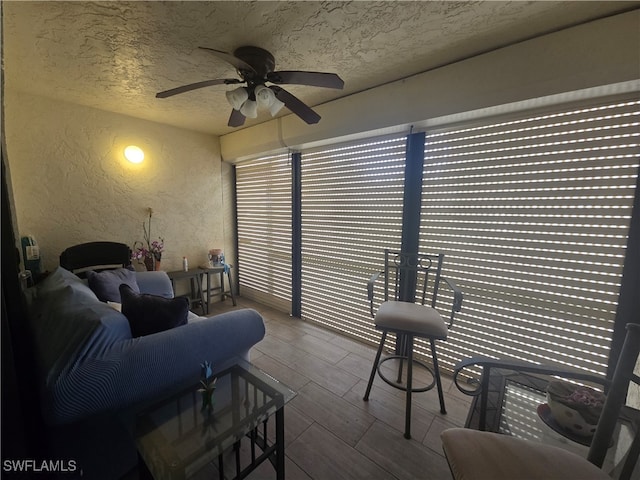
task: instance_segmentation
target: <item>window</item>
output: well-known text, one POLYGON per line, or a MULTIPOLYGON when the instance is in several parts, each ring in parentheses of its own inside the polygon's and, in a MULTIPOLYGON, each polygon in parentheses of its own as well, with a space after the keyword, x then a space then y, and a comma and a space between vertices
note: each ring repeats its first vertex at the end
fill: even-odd
POLYGON ((401 241, 405 147, 406 138, 397 136, 302 153, 302 318, 371 342, 379 342, 379 334, 374 329, 367 302, 366 283, 371 275, 383 265, 383 248, 398 248, 401 241))
POLYGON ((291 297, 291 166, 288 154, 260 158, 249 162, 236 165, 236 195, 237 201, 239 282, 242 295, 286 311, 290 311, 291 297))
MULTIPOLYGON (((444 275, 456 281, 466 296, 447 342, 438 343, 442 368, 449 371, 463 357, 482 355, 571 366, 604 376, 606 370, 640 156, 640 101, 615 99, 605 102, 557 107, 552 111, 529 112, 430 130, 426 135, 419 250, 424 253, 445 253, 444 275)), ((302 236, 302 318, 372 343, 380 341, 367 308, 366 281, 383 266, 383 248, 401 248, 406 137, 398 135, 302 152, 301 172, 302 184, 301 226, 302 236)), ((242 293, 269 304, 291 305, 291 169, 288 155, 265 157, 236 167, 237 182, 240 282, 242 293)), ((417 340, 416 349, 427 355, 427 345, 417 340)), ((443 313, 450 308, 441 294, 443 313)))
POLYGON ((613 103, 580 107, 557 111, 428 132, 426 137, 420 251, 445 253, 444 275, 456 280, 466 297, 448 341, 438 344, 443 368, 451 368, 462 357, 480 355, 515 358, 570 366, 605 375, 639 161, 640 114, 638 101, 621 101, 613 103))

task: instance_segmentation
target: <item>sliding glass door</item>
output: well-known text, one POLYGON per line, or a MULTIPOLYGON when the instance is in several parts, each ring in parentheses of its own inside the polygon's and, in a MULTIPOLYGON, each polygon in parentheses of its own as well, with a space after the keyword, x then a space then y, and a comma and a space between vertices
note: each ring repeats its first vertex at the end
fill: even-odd
POLYGON ((240 294, 285 311, 291 311, 291 163, 288 153, 279 155, 263 157, 249 162, 236 165, 236 194, 238 237, 238 269, 240 289, 240 294))
POLYGON ((442 344, 442 363, 450 369, 461 357, 483 355, 573 366, 603 375, 606 371, 639 162, 640 127, 638 101, 616 101, 597 105, 584 105, 503 118, 429 132, 426 139, 420 250, 445 252, 445 274, 457 281, 465 295, 463 308, 447 342, 442 344))
POLYGON ((374 329, 367 302, 366 283, 370 276, 382 267, 384 248, 398 248, 401 241, 405 146, 405 136, 390 137, 306 152, 302 156, 302 318, 368 341, 378 341, 379 335, 374 329))
MULTIPOLYGON (((613 99, 475 121, 426 131, 420 229, 420 251, 445 253, 444 274, 455 280, 465 293, 464 304, 447 341, 439 346, 443 369, 451 369, 462 357, 483 355, 566 365, 605 375, 640 158, 640 108, 638 100, 613 99)), ((268 157, 237 166, 239 264, 241 291, 291 310, 292 211, 300 212, 301 257, 301 318, 372 343, 380 339, 370 316, 366 293, 367 279, 382 266, 384 248, 400 248, 403 228, 402 222, 406 135, 301 151, 301 205, 292 210, 291 164, 288 155, 268 157)), ((426 352, 426 346, 418 341, 416 349, 426 352)))

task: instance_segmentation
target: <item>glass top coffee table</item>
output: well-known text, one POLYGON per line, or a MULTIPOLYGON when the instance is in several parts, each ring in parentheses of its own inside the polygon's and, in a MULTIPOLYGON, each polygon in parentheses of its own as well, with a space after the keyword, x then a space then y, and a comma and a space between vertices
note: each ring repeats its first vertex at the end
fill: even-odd
POLYGON ((267 459, 274 465, 276 479, 284 479, 284 407, 296 394, 287 387, 252 365, 244 361, 240 362, 218 374, 212 411, 203 410, 199 384, 161 401, 143 412, 136 419, 135 439, 140 461, 141 478, 166 479, 187 479, 195 477, 207 469, 216 469, 220 478, 244 478, 267 459), (231 457, 235 464, 235 476, 229 477, 224 464, 231 457), (241 459, 240 451, 243 439, 249 443, 248 453, 241 459), (275 427, 269 425, 271 416, 275 416, 275 427), (241 465, 242 461, 249 461, 247 466, 241 465))

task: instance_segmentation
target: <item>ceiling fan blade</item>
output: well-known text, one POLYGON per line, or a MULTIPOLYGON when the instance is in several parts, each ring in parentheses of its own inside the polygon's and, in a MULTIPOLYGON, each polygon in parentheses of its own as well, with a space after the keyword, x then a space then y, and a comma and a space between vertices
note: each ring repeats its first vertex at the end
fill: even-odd
POLYGON ((234 109, 233 108, 228 122, 228 126, 232 127, 236 127, 241 126, 243 125, 245 121, 245 116, 239 111, 234 109))
POLYGON ((313 124, 318 123, 321 118, 317 113, 292 94, 277 86, 270 86, 269 88, 274 91, 276 98, 284 103, 287 108, 297 115, 308 124, 313 124))
POLYGON ((252 66, 240 59, 229 53, 217 50, 207 47, 198 47, 201 49, 209 51, 219 58, 229 63, 235 67, 239 70, 247 70, 255 73, 255 69, 252 66))
POLYGON ((168 90, 160 92, 156 94, 156 98, 164 98, 183 93, 194 90, 214 85, 223 84, 231 84, 242 83, 242 81, 237 79, 215 79, 213 80, 208 80, 186 85, 185 85, 168 90))
POLYGON ((278 71, 276 72, 271 72, 267 74, 267 80, 273 83, 280 84, 293 84, 314 86, 330 88, 341 89, 344 87, 344 82, 337 74, 331 73, 296 71, 278 71))

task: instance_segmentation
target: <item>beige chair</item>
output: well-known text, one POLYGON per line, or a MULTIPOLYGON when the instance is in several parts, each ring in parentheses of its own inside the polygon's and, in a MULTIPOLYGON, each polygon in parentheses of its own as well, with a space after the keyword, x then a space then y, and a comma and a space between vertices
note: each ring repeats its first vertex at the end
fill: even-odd
POLYGON ((376 329, 382 330, 382 336, 372 369, 366 392, 363 399, 368 401, 376 371, 385 382, 394 387, 406 391, 405 431, 404 435, 407 439, 411 438, 410 430, 412 393, 427 391, 437 385, 441 413, 446 414, 445 404, 437 358, 435 340, 446 340, 448 331, 453 322, 455 313, 460 311, 463 298, 462 293, 455 283, 441 276, 444 254, 434 255, 410 254, 386 249, 385 254, 385 262, 384 271, 374 274, 368 283, 368 298, 376 329), (443 282, 453 291, 448 325, 436 309, 440 287, 443 282), (416 337, 427 339, 430 343, 431 355, 433 367, 414 359, 414 341, 416 337), (415 388, 413 384, 413 363, 419 364, 433 374, 433 382, 425 387, 415 388), (398 376, 395 381, 388 379, 380 368, 383 363, 393 359, 399 360, 398 376), (380 360, 389 331, 396 335, 395 354, 380 360), (374 287, 381 276, 384 280, 383 289, 383 301, 375 314, 374 287), (402 380, 405 360, 407 364, 406 382, 402 380))
MULTIPOLYGON (((623 408, 626 416, 640 413, 624 405, 630 381, 640 385, 640 378, 633 373, 640 350, 640 324, 628 324, 626 337, 612 381, 608 383, 607 397, 586 459, 561 448, 497 433, 463 428, 446 429, 441 435, 443 449, 454 480, 471 480, 488 479, 495 480, 534 479, 545 480, 556 479, 569 480, 606 479, 611 480, 611 476, 601 468, 610 445, 616 424, 623 408)), ((630 479, 633 473, 640 449, 637 418, 634 422, 635 435, 625 460, 615 472, 615 478, 630 479)))

